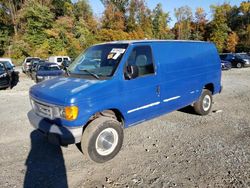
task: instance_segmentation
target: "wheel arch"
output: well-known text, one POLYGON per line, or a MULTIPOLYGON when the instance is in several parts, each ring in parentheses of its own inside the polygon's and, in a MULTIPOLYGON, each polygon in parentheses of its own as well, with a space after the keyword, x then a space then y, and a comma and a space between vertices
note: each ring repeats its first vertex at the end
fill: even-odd
POLYGON ((213 83, 210 83, 206 84, 203 88, 203 89, 207 89, 207 90, 211 91, 212 94, 214 94, 214 84, 213 83))
POLYGON ((81 132, 84 132, 86 128, 92 121, 101 116, 108 117, 115 119, 119 122, 120 122, 123 128, 124 128, 125 124, 125 119, 122 113, 119 109, 115 108, 111 108, 109 109, 103 110, 99 110, 91 115, 87 122, 83 127, 83 131, 81 132))

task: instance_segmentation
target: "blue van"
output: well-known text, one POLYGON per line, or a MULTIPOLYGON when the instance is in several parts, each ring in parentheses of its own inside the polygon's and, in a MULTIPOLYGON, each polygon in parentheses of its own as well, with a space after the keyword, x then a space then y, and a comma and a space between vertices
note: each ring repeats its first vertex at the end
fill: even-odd
POLYGON ((113 158, 120 151, 123 141, 123 129, 138 124, 156 117, 192 104, 196 112, 201 115, 206 115, 210 112, 212 105, 212 96, 221 92, 221 68, 219 55, 214 44, 209 42, 189 41, 158 41, 144 40, 142 41, 119 41, 95 45, 89 48, 77 57, 73 63, 68 67, 67 76, 53 79, 40 83, 30 88, 30 98, 32 109, 28 114, 29 121, 33 126, 47 136, 50 142, 62 145, 76 144, 80 150, 92 160, 99 163, 107 161, 113 158))

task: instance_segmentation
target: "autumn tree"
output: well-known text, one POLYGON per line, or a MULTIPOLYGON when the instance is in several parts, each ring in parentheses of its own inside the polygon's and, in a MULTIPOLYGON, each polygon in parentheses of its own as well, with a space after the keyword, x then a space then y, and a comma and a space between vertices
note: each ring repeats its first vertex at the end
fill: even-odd
POLYGON ((182 7, 175 9, 174 9, 176 20, 177 18, 177 24, 176 22, 175 27, 177 31, 177 39, 190 39, 191 35, 191 27, 192 15, 192 11, 190 7, 188 6, 182 6, 182 7))
POLYGON ((238 50, 243 51, 250 51, 250 1, 243 1, 238 9, 239 14, 237 16, 238 19, 237 20, 231 19, 234 21, 232 25, 232 29, 238 34, 239 38, 239 43, 237 47, 238 50))
POLYGON ((138 32, 140 32, 141 29, 144 33, 145 38, 152 38, 153 33, 152 28, 152 18, 150 9, 146 6, 146 4, 144 0, 140 0, 139 2, 138 0, 138 5, 137 9, 138 13, 137 14, 137 21, 139 28, 138 32))
POLYGON ((192 32, 192 39, 195 40, 204 40, 205 31, 207 22, 206 15, 207 15, 204 10, 203 8, 199 7, 197 8, 196 9, 194 19, 192 25, 193 23, 192 32))
POLYGON ((171 35, 170 30, 167 24, 170 20, 169 13, 166 13, 164 12, 161 4, 157 4, 157 5, 153 11, 153 30, 154 38, 161 39, 166 39, 173 38, 173 35, 171 35))
POLYGON ((129 2, 129 0, 101 0, 101 1, 104 5, 106 7, 111 4, 115 6, 121 13, 125 14, 127 6, 128 6, 129 2))
POLYGON ((126 31, 131 32, 135 30, 136 30, 137 26, 136 20, 138 3, 137 2, 139 1, 135 0, 131 0, 129 5, 128 8, 128 15, 126 25, 126 31))
POLYGON ((111 3, 110 3, 106 6, 102 19, 102 28, 114 30, 122 30, 122 32, 125 28, 125 18, 123 13, 117 9, 115 5, 111 3))
POLYGON ((17 35, 18 31, 18 25, 17 21, 18 17, 18 12, 21 8, 24 2, 24 0, 0 0, 0 5, 1 11, 4 11, 5 13, 4 15, 9 17, 9 18, 11 22, 11 24, 13 28, 14 34, 17 35))
POLYGON ((239 39, 236 33, 235 32, 231 32, 228 36, 227 41, 226 50, 229 52, 235 52, 236 46, 238 42, 239 39))
POLYGON ((210 35, 210 40, 214 42, 216 45, 220 53, 221 52, 225 49, 225 48, 228 36, 228 31, 229 33, 230 29, 227 24, 227 13, 231 8, 229 4, 224 4, 220 6, 218 6, 212 5, 211 7, 213 14, 213 19, 211 24, 212 28, 212 31, 210 35))

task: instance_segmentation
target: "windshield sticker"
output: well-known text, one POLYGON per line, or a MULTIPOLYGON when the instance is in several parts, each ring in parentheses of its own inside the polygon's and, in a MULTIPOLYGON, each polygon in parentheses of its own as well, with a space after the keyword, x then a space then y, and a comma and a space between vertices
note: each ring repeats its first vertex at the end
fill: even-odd
POLYGON ((125 49, 119 48, 113 48, 110 53, 118 53, 123 54, 125 51, 125 49))
POLYGON ((114 55, 114 53, 113 55, 112 53, 108 55, 107 59, 112 59, 114 55))
POLYGON ((108 56, 108 59, 112 59, 111 58, 115 60, 122 54, 124 53, 126 49, 118 48, 113 48, 108 56), (111 56, 112 53, 112 58, 111 56))

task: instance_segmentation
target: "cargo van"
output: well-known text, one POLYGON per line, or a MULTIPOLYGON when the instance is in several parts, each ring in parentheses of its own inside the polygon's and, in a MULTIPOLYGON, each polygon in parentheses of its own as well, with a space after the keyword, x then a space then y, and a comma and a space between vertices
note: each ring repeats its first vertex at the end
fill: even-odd
POLYGON ((191 104, 199 115, 206 115, 211 111, 213 98, 212 96, 221 92, 221 68, 219 55, 214 44, 209 42, 187 41, 157 41, 146 40, 142 41, 122 41, 99 44, 89 48, 81 54, 75 60, 68 68, 68 76, 45 81, 30 88, 30 98, 32 109, 28 114, 29 121, 33 126, 47 136, 50 142, 62 145, 76 144, 91 160, 100 163, 110 160, 118 153, 121 148, 123 141, 123 129, 143 122, 162 115, 182 108, 191 104))
POLYGON ((71 61, 71 59, 67 56, 50 56, 48 59, 48 61, 52 63, 57 63, 60 67, 62 65, 63 61, 71 61))

